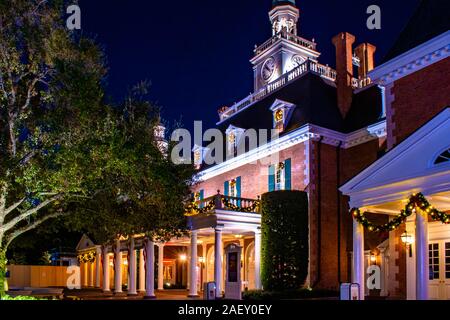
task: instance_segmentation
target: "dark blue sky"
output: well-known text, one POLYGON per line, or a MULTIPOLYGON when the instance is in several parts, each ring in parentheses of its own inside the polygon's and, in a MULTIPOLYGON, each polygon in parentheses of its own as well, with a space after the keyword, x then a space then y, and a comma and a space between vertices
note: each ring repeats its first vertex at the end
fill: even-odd
MULTIPOLYGON (((108 92, 114 99, 121 99, 127 93, 127 89, 141 80, 148 80, 152 82, 150 98, 163 107, 163 117, 170 121, 182 119, 184 126, 191 129, 194 120, 203 120, 206 126, 212 126, 218 121, 217 108, 242 99, 253 90, 253 73, 249 62, 255 44, 261 44, 271 36, 271 28, 268 16, 272 0, 213 1, 209 0, 132 0, 122 1, 100 0, 80 0, 83 34, 95 37, 104 48, 108 57, 109 75, 107 80, 108 92)), ((322 55, 320 63, 334 65, 334 49, 330 38, 342 31, 348 31, 357 37, 356 45, 362 42, 370 42, 378 47, 376 60, 380 61, 390 48, 414 11, 420 0, 296 0, 301 12, 299 35, 308 39, 315 38, 322 55), (366 29, 367 7, 374 3, 382 8, 382 30, 374 31, 366 29)))

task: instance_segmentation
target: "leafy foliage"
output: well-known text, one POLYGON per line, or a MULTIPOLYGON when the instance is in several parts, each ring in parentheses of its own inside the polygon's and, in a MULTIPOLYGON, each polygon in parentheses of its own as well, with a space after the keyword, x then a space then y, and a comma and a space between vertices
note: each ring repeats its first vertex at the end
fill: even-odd
POLYGON ((303 286, 307 277, 308 271, 309 251, 308 202, 307 193, 298 191, 280 191, 263 194, 262 200, 262 279, 264 290, 275 291, 297 290, 303 286))

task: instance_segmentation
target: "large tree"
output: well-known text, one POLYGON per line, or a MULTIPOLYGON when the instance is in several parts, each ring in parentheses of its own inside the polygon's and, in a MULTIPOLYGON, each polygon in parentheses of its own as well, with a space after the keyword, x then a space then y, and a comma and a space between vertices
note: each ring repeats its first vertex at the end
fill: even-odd
POLYGON ((91 151, 88 146, 81 145, 96 114, 100 114, 100 103, 102 99, 101 81, 105 71, 102 53, 92 41, 70 33, 66 28, 62 17, 65 9, 62 1, 28 0, 1 0, 0 5, 0 295, 4 292, 5 251, 15 238, 48 220, 64 214, 67 200, 86 195, 90 192, 89 181, 94 181, 95 170, 89 170, 93 165, 90 156, 91 151))

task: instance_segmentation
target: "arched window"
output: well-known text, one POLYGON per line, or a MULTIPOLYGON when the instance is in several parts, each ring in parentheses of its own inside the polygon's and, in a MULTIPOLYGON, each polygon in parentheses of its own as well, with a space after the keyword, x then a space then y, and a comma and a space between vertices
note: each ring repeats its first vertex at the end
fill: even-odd
POLYGON ((434 163, 436 165, 448 162, 450 162, 450 148, 448 149, 438 156, 434 163))

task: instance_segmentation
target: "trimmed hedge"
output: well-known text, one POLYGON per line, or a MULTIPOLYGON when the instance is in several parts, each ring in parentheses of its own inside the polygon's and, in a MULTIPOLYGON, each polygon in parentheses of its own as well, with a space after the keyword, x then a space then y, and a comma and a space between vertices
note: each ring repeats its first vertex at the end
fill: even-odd
POLYGON ((262 215, 262 269, 261 274, 264 290, 281 292, 292 290, 298 290, 304 286, 308 274, 309 252, 308 201, 307 193, 298 191, 278 191, 264 194, 261 201, 262 215))

